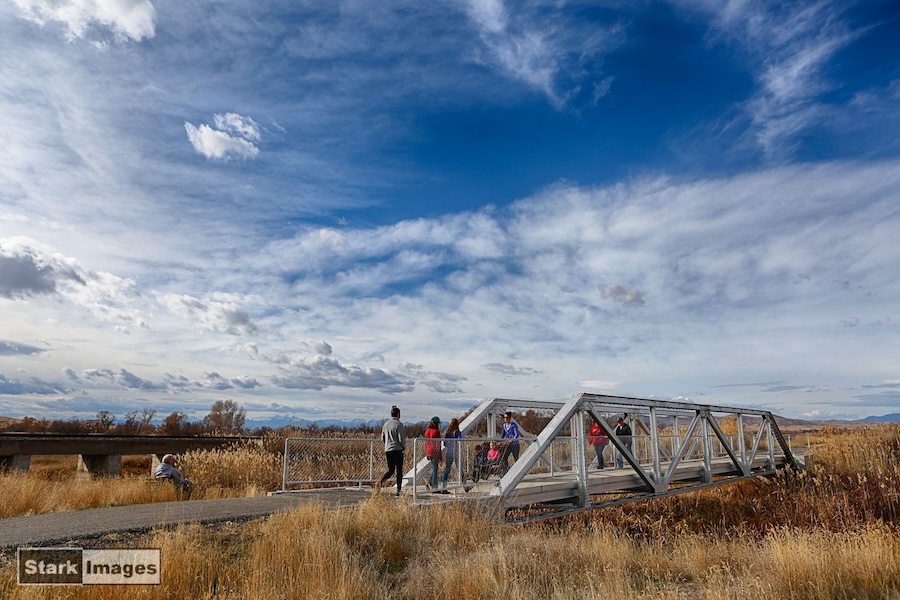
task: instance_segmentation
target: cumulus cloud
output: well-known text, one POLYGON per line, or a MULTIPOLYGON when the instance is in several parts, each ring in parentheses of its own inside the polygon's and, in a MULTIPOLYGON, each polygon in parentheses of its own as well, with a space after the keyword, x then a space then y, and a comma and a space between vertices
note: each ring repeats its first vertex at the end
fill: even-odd
POLYGON ((226 379, 226 378, 215 372, 206 372, 204 379, 199 382, 200 387, 212 389, 223 390, 230 389, 234 387, 231 382, 226 379))
POLYGON ((501 374, 505 376, 532 376, 541 374, 541 371, 528 367, 516 367, 512 365, 500 363, 490 363, 481 365, 481 368, 493 372, 501 374))
POLYGON ((205 299, 197 298, 193 296, 184 294, 165 294, 160 296, 160 301, 174 313, 190 319, 206 330, 226 333, 231 335, 252 334, 256 333, 257 327, 248 313, 240 308, 232 296, 226 294, 205 299))
POLYGON ((343 387, 375 390, 391 394, 411 391, 414 386, 413 382, 393 375, 381 369, 369 367, 362 368, 355 365, 344 365, 335 359, 327 359, 323 357, 294 359, 283 374, 271 377, 276 386, 292 389, 321 390, 330 387, 343 387))
POLYGON ((379 368, 365 367, 349 364, 343 364, 335 358, 321 355, 309 356, 291 352, 274 352, 264 358, 277 366, 280 373, 272 377, 272 383, 276 386, 289 389, 320 390, 331 387, 340 387, 376 390, 383 393, 393 394, 410 391, 414 388, 414 381, 404 376, 392 374, 379 368))
POLYGON ((0 297, 14 299, 37 295, 48 295, 56 293, 58 284, 63 281, 86 285, 84 276, 71 260, 65 258, 58 254, 49 254, 12 239, 10 240, 0 240, 0 297))
POLYGON ((417 385, 421 385, 426 388, 436 393, 445 394, 452 394, 463 393, 464 391, 461 387, 462 382, 467 381, 466 377, 462 375, 440 372, 431 371, 427 369, 423 365, 408 363, 399 365, 398 370, 414 379, 417 385))
POLYGON ((155 36, 155 9, 150 0, 13 0, 20 10, 22 17, 42 26, 49 22, 56 22, 66 26, 66 37, 71 41, 85 37, 89 29, 95 25, 109 30, 119 39, 130 39, 137 42, 155 36))
POLYGON ((624 306, 642 306, 646 303, 639 290, 624 287, 614 283, 605 283, 598 286, 601 294, 604 298, 609 298, 621 303, 624 306))
POLYGON ((253 143, 259 141, 261 137, 260 130, 252 118, 233 113, 228 113, 224 115, 214 114, 215 129, 206 124, 194 125, 188 122, 184 124, 188 139, 196 151, 209 159, 218 159, 227 160, 233 157, 249 159, 256 157, 259 153, 259 148, 253 143))
POLYGON ((48 382, 35 378, 31 378, 26 381, 22 381, 8 378, 0 373, 0 394, 5 395, 46 395, 67 393, 69 390, 64 386, 58 383, 48 382))
POLYGON ((216 372, 206 372, 202 380, 197 382, 197 386, 201 388, 219 390, 225 390, 237 388, 244 389, 251 389, 261 386, 255 377, 246 376, 227 378, 216 372))
POLYGON ((139 296, 132 281, 106 272, 89 270, 81 267, 75 259, 66 257, 25 238, 0 238, 0 297, 16 300, 22 300, 34 296, 57 296, 72 304, 85 308, 104 321, 133 324, 143 327, 147 326, 143 313, 134 305, 139 296))
POLYGON ((95 384, 116 389, 151 391, 166 391, 169 387, 163 382, 155 382, 152 380, 143 378, 123 368, 116 371, 106 368, 102 369, 87 369, 82 372, 80 378, 91 382, 95 384))
POLYGON ((47 350, 44 348, 40 348, 26 344, 9 341, 0 340, 0 356, 29 355, 36 355, 47 350))

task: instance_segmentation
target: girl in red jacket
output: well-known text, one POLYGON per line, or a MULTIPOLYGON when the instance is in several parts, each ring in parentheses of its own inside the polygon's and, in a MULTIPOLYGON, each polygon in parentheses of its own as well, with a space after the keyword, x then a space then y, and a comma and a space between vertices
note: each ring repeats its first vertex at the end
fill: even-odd
POLYGON ((425 453, 431 464, 432 468, 428 484, 429 489, 437 490, 437 486, 439 465, 442 459, 442 453, 440 440, 441 436, 439 427, 441 422, 438 416, 433 416, 425 433, 425 453))

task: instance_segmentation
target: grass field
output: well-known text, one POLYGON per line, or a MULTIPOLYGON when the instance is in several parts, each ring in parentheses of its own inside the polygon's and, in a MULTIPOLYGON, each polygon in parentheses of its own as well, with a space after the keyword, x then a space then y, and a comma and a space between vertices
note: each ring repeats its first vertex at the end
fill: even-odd
MULTIPOLYGON (((890 424, 846 431, 833 429, 817 437, 812 469, 767 480, 752 480, 685 495, 605 509, 531 525, 504 527, 477 509, 454 506, 423 509, 379 494, 357 508, 335 512, 312 506, 246 524, 212 528, 188 526, 128 540, 129 545, 162 548, 163 574, 161 586, 17 587, 14 561, 0 567, 0 598, 363 598, 583 599, 588 598, 710 598, 763 599, 900 598, 900 425, 890 424)), ((220 488, 238 494, 261 482, 213 480, 204 489, 220 488)), ((100 479, 110 490, 121 482, 100 479)), ((8 497, 9 481, 3 478, 3 494, 8 497)))

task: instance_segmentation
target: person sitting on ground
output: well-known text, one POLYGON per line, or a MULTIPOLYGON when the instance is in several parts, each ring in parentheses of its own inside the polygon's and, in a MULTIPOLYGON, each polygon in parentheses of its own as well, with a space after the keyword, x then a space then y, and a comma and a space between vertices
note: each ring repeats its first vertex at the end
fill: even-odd
POLYGON ((171 454, 166 454, 163 458, 161 463, 154 471, 154 477, 157 479, 169 479, 183 490, 190 491, 190 481, 182 477, 178 469, 174 467, 175 457, 171 454))

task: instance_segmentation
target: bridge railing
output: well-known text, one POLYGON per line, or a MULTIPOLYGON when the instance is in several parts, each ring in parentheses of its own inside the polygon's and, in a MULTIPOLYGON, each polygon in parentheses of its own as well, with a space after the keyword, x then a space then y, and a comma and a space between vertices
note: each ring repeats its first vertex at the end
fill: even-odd
MULTIPOLYGON (((376 438, 286 438, 285 443, 282 491, 299 487, 354 486, 368 486, 378 481, 388 469, 381 440, 376 438)), ((503 472, 503 467, 487 463, 484 457, 491 442, 498 442, 502 454, 507 448, 502 439, 469 437, 458 440, 440 440, 442 455, 446 456, 449 443, 452 462, 447 481, 447 490, 459 489, 477 483, 482 486, 497 482, 503 472)), ((577 453, 574 445, 580 443, 576 437, 560 436, 555 439, 542 457, 527 473, 537 475, 560 476, 569 474, 576 470, 573 460, 583 455, 587 468, 596 467, 596 454, 592 447, 577 453)), ((649 465, 652 461, 652 445, 649 436, 638 435, 633 438, 633 451, 640 464, 649 465)), ((425 445, 429 440, 416 438, 408 442, 404 467, 407 468, 425 458, 425 445)), ((675 454, 682 437, 659 435, 660 451, 664 458, 675 454)), ((420 470, 414 488, 416 493, 428 491, 431 468, 420 470)), ((699 438, 682 460, 702 460, 704 454, 699 438)), ((720 441, 714 437, 709 441, 712 458, 726 457, 727 453, 720 441)), ((611 444, 604 450, 604 462, 607 468, 614 466, 618 452, 611 444)), ((536 439, 532 437, 519 438, 520 456, 536 439)), ((438 488, 442 487, 446 461, 439 463, 438 488)), ((761 439, 759 453, 768 454, 768 440, 761 439)), ((727 437, 732 448, 737 447, 737 433, 727 437)), ((745 435, 745 447, 751 447, 753 440, 751 435, 745 435)), ((776 443, 772 451, 779 457, 782 452, 776 443)), ((509 460, 510 465, 514 462, 511 454, 509 460)))
MULTIPOLYGON (((456 493, 461 489, 483 491, 488 487, 496 485, 506 470, 505 455, 509 453, 508 462, 511 467, 514 463, 514 456, 506 441, 493 438, 465 438, 458 440, 439 440, 444 460, 438 464, 437 476, 433 479, 431 465, 418 469, 415 482, 407 480, 405 485, 412 486, 413 495, 445 490, 456 493), (497 442, 501 457, 498 462, 486 461, 485 453, 491 442, 497 442), (447 444, 451 445, 451 466, 444 485, 444 474, 447 470, 447 444)), ((529 468, 527 474, 549 477, 569 475, 578 471, 575 461, 582 457, 588 470, 597 466, 596 454, 592 447, 580 453, 576 447, 583 439, 570 436, 557 436, 539 461, 529 468)), ((652 465, 651 439, 647 436, 639 435, 633 438, 633 449, 638 462, 645 467, 652 465)), ((406 463, 419 464, 426 458, 426 446, 437 442, 423 438, 416 438, 407 446, 406 463)), ((658 436, 663 462, 667 462, 666 456, 673 457, 684 438, 673 436, 658 436)), ((696 437, 694 442, 681 461, 704 461, 703 443, 696 437)), ((718 438, 707 440, 711 459, 726 458, 730 455, 718 438)), ((607 469, 614 467, 618 453, 610 444, 604 453, 604 462, 607 469)), ((523 437, 519 439, 519 456, 537 439, 533 437, 523 437)), ((768 440, 764 439, 759 442, 758 455, 769 455, 768 440)), ((727 437, 730 447, 737 447, 737 433, 727 437)), ((772 449, 776 458, 784 455, 776 443, 772 449)), ((751 448, 753 441, 752 436, 745 435, 746 448, 751 448)))
POLYGON ((387 466, 381 440, 374 438, 287 438, 285 442, 282 491, 295 487, 323 487, 331 485, 368 485, 382 476, 387 466))

